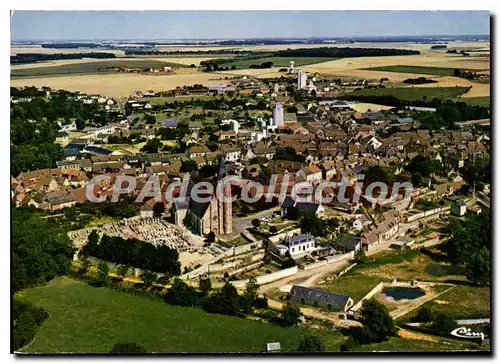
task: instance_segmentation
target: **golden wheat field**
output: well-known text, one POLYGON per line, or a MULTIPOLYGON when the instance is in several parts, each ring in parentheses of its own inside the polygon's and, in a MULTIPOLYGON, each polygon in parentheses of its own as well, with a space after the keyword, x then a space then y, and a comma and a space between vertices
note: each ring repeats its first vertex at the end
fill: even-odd
MULTIPOLYGON (((407 78, 424 77, 435 79, 439 83, 419 85, 413 87, 422 87, 473 86, 463 97, 490 96, 490 84, 483 84, 454 77, 367 70, 374 67, 399 65, 455 68, 476 70, 480 72, 490 72, 490 58, 487 51, 480 54, 472 53, 469 57, 430 50, 431 44, 404 43, 356 43, 352 44, 333 44, 327 46, 336 47, 383 47, 419 49, 422 53, 418 55, 402 56, 344 58, 301 67, 312 74, 369 79, 389 78, 391 84, 399 84, 407 78)), ((266 69, 247 69, 210 73, 203 73, 191 68, 179 68, 174 75, 110 74, 82 75, 53 77, 15 79, 11 80, 11 85, 16 87, 33 85, 91 93, 101 93, 113 97, 124 97, 137 90, 166 90, 185 85, 200 84, 210 85, 225 82, 222 77, 241 76, 246 75, 250 77, 265 78, 281 77, 278 67, 266 69)), ((238 49, 261 50, 272 50, 292 48, 313 48, 319 45, 296 45, 229 47, 211 47, 161 46, 160 49, 181 50, 238 49)), ((133 57, 137 60, 158 60, 166 63, 195 64, 214 57, 170 56, 172 57, 133 57)), ((61 60, 25 65, 15 65, 10 68, 15 69, 54 66, 103 61, 87 59, 83 60, 61 60)), ((448 48, 476 49, 489 49, 489 42, 448 42, 448 48)), ((27 48, 12 48, 12 52, 29 49, 33 51, 38 50, 49 53, 54 50, 35 47, 27 48)), ((130 60, 130 58, 117 58, 113 60, 130 60)))
POLYGON ((111 97, 125 97, 138 90, 143 91, 150 90, 157 91, 161 91, 173 89, 178 86, 198 84, 210 85, 226 83, 219 74, 195 72, 190 74, 156 75, 133 74, 127 73, 91 75, 83 75, 33 78, 11 79, 11 87, 34 86, 38 87, 47 86, 56 89, 63 89, 71 91, 78 91, 90 94, 101 94, 111 97))

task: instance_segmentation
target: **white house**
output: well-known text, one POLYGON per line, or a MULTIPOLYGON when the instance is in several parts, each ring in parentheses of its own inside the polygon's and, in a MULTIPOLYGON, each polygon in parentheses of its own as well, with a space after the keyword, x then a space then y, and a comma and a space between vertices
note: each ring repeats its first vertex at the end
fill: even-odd
POLYGON ((353 224, 353 228, 356 230, 360 231, 366 229, 372 222, 369 218, 364 215, 360 215, 354 220, 353 224))
POLYGON ((367 144, 372 146, 375 150, 379 148, 382 144, 382 142, 378 140, 374 137, 372 137, 367 143, 367 144))
POLYGON ((301 234, 299 235, 290 237, 286 237, 284 241, 276 246, 279 251, 280 255, 285 256, 288 252, 292 258, 315 250, 315 238, 310 234, 301 234))

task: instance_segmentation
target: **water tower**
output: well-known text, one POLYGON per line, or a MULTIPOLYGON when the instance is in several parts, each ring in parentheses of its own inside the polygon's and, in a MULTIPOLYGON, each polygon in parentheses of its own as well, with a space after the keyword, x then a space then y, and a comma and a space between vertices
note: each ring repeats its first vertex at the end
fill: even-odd
POLYGON ((294 73, 294 61, 290 61, 289 73, 294 73))

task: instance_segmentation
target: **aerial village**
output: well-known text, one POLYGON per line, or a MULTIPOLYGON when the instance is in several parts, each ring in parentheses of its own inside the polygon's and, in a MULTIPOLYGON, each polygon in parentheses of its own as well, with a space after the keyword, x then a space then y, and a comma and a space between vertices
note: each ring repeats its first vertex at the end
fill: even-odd
MULTIPOLYGON (((199 203, 174 191, 173 199, 149 199, 135 207, 131 216, 107 219, 66 231, 75 248, 74 261, 80 260, 80 253, 92 234, 148 242, 156 247, 167 246, 179 253, 180 271, 179 278, 196 287, 201 279, 210 278, 214 288, 228 280, 238 289, 243 289, 253 278, 272 307, 279 308, 289 299, 309 309, 307 316, 322 319, 329 317, 339 326, 355 326, 361 302, 388 287, 417 287, 424 291, 423 299, 433 294, 432 283, 393 279, 366 288, 367 296, 355 297, 342 290, 321 289, 356 265, 359 259, 386 251, 403 251, 431 247, 442 242, 439 231, 450 216, 459 219, 478 214, 490 204, 490 185, 463 172, 476 161, 489 156, 489 118, 454 123, 454 127, 429 127, 427 120, 437 109, 415 105, 371 110, 369 103, 364 111, 356 111, 359 102, 336 98, 340 91, 383 87, 388 80, 342 80, 305 72, 291 62, 281 78, 259 79, 249 76, 225 76, 214 86, 193 85, 158 92, 143 90, 122 99, 76 93, 64 93, 71 102, 91 105, 103 115, 113 116, 107 123, 87 123, 78 119, 60 126, 55 142, 63 147, 63 155, 54 168, 34 169, 11 176, 11 195, 13 206, 43 210, 50 216, 57 216, 89 204, 86 188, 94 176, 106 174, 110 178, 91 186, 96 197, 111 198, 120 176, 136 177, 137 187, 123 196, 130 206, 152 175, 158 177, 163 195, 171 183, 216 181, 224 175, 241 177, 228 187, 232 196, 240 196, 247 183, 257 180, 268 194, 252 203, 243 202, 238 198, 232 202, 219 203, 214 195, 208 203, 199 203), (358 199, 352 199, 361 173, 368 182, 410 182, 413 186, 410 197, 397 190, 394 199, 375 198, 362 191, 358 199), (322 183, 348 181, 350 186, 343 192, 331 187, 323 189, 321 197, 303 203, 292 195, 295 183, 306 182, 315 187, 322 183), (278 188, 270 189, 271 175, 278 181, 278 188), (344 202, 334 197, 342 193, 347 197, 344 202)), ((11 96, 13 106, 34 102, 38 98, 50 98, 63 92, 44 87, 30 96, 11 96)), ((394 319, 407 312, 412 302, 394 305, 394 319)), ((134 267, 131 275, 138 280, 144 270, 134 267)))

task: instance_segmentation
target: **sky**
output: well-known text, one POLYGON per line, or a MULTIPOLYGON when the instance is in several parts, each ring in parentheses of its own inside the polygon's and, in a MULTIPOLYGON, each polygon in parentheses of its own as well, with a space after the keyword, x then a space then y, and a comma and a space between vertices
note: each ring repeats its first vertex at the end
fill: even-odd
POLYGON ((11 18, 11 37, 12 41, 29 40, 55 40, 136 39, 140 40, 157 39, 275 38, 292 37, 300 38, 315 37, 383 36, 452 35, 486 35, 490 34, 489 12, 482 11, 287 11, 53 11, 15 11, 11 18))

